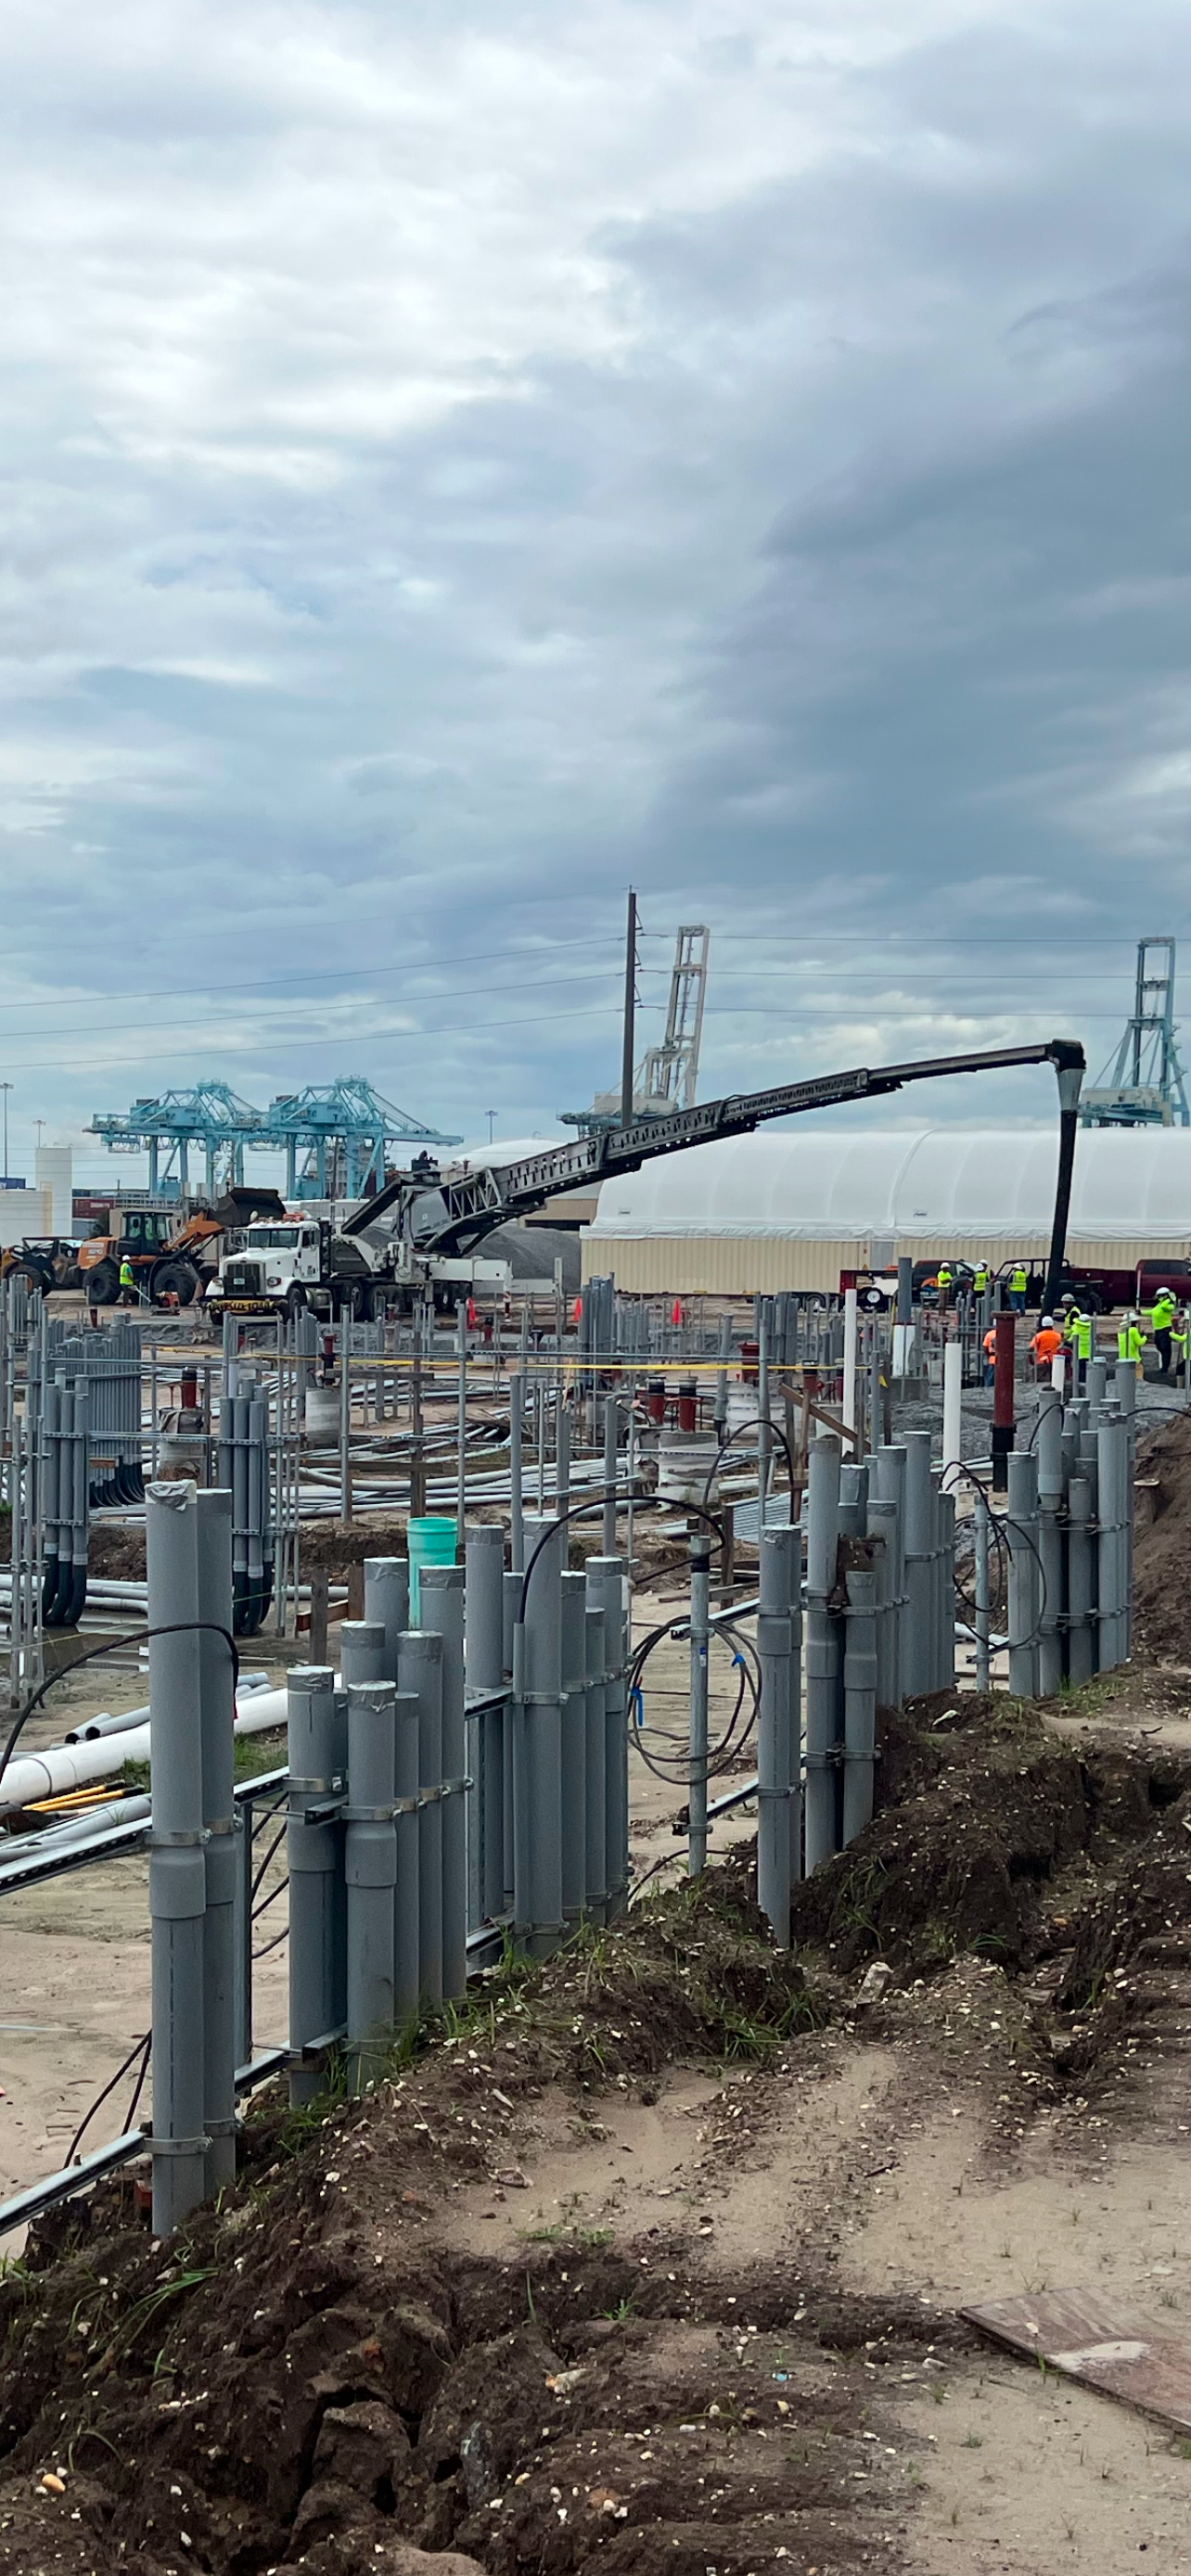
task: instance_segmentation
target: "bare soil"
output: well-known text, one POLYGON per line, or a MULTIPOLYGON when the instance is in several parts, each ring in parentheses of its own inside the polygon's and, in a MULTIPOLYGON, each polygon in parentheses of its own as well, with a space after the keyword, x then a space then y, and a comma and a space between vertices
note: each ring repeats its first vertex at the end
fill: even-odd
POLYGON ((0 2290, 0 2568, 337 2576, 438 2569, 760 2576, 760 2570, 1111 2571, 1144 2550, 1156 2567, 1182 2567, 1191 2467, 1159 2427, 985 2349, 957 2315, 962 2302, 1044 2283, 1092 2282, 1157 2309, 1191 2304, 1191 1850, 1191 1730, 1168 1685, 1162 1734, 1141 1735, 1127 1677, 1117 1725, 1104 1691, 1049 1712, 939 1697, 886 1726, 885 1807, 866 1836, 797 1894, 794 1952, 777 1952, 753 1906, 747 1847, 541 1969, 492 1981, 465 2016, 360 2106, 329 2102, 318 2120, 263 2100, 250 2117, 242 2185, 168 2249, 150 2243, 129 2182, 51 2217, 0 2290))
POLYGON ((1155 1481, 1152 1524, 1138 1531, 1135 1547, 1134 1611, 1138 1651, 1148 1659, 1170 1659, 1185 1667, 1191 1664, 1191 1598, 1185 1578, 1191 1542, 1191 1412, 1180 1412, 1138 1445, 1137 1477, 1155 1481))

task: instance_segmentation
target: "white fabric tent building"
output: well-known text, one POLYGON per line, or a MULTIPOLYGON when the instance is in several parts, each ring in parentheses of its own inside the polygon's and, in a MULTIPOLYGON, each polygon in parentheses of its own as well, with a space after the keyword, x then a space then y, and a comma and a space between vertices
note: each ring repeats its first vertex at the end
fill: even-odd
MULTIPOLYGON (((1036 1130, 829 1130, 807 1123, 689 1149, 601 1186, 597 1216, 584 1237, 584 1276, 613 1273, 629 1293, 747 1294, 797 1288, 838 1290, 841 1271, 884 1266, 897 1257, 987 1259, 997 1268, 1014 1254, 1041 1260, 1048 1251, 1056 1182, 1058 1127, 1036 1130)), ((1191 1129, 1084 1130, 1078 1136, 1068 1236, 1068 1257, 1081 1268, 1131 1269, 1137 1259, 1191 1255, 1191 1129)))

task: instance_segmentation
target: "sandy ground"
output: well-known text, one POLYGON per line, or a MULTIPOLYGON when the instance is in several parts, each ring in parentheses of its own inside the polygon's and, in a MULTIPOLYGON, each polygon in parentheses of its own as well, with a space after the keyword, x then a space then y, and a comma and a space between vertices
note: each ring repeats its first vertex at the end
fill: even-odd
MULTIPOLYGON (((543 2103, 523 2166, 526 2189, 494 2194, 486 2185, 461 2194, 452 2229, 454 2243, 506 2255, 549 2238, 639 2237, 652 2226, 681 2227, 696 2241, 704 2270, 734 2280, 768 2259, 804 2257, 809 2282, 831 2269, 838 2288, 875 2298, 897 2293, 943 2308, 1047 2286, 1093 2286, 1191 2330, 1191 2165, 1177 2135, 1158 2142, 1054 2134, 1043 2124, 1016 2165, 991 2155, 987 2121, 975 2094, 941 2098, 918 2050, 836 2037, 802 2046, 781 2074, 733 2076, 722 2086, 686 2073, 653 2106, 601 2104, 597 2136, 582 2133, 570 2100, 543 2103), (734 2153, 736 2115, 747 2124, 747 2154, 734 2153)), ((904 2526, 904 2563, 926 2576, 1049 2576, 1060 2566, 1110 2576, 1145 2553, 1157 2569, 1191 2567, 1191 2446, 1117 2404, 991 2350, 972 2359, 932 2359, 904 2368, 893 2392, 881 2372, 879 2463, 904 2526)))
MULTIPOLYGON (((1015 2143, 975 2068, 948 2062, 900 2022, 895 2033, 870 2036, 856 2023, 799 2041, 771 2071, 677 2070, 655 2098, 605 2096, 596 2119, 576 2120, 574 2096, 546 2094, 517 2142, 523 2184, 461 2189, 450 2222, 456 2244, 506 2255, 531 2242, 679 2229, 707 2271, 727 2277, 780 2258, 859 2296, 903 2295, 943 2309, 1032 2289, 1083 2286, 1118 2295, 1191 2336, 1191 2060, 1176 2044, 1155 2055, 1127 2114, 1045 2115, 1015 2143)), ((1089 2576, 1116 2576, 1142 2554, 1156 2570, 1191 2569, 1191 2446, 1122 2407, 992 2350, 917 2362, 883 2384, 871 2475, 873 2498, 889 2496, 904 2564, 929 2576, 1048 2576, 1067 2565, 1089 2576)), ((7 1902, 0 1997, 0 2192, 61 2163, 82 2111, 146 2027, 149 1970, 145 1862, 140 1858, 77 1874, 7 1902)), ((1184 1676, 1131 1675, 1056 1722, 1070 1738, 1147 1734, 1185 1749, 1191 1738, 1184 1676)), ((686 1793, 633 1764, 633 1864, 681 1867, 685 1843, 670 1832, 686 1793)), ((647 1714, 655 1750, 684 1681, 688 1649, 675 1641, 658 1650, 647 1714)), ((257 1966, 257 2039, 285 2034, 285 1943, 257 1966)), ((734 1680, 725 1654, 713 1690, 713 1737, 732 1706, 734 1680)), ((121 2083, 92 2135, 118 2132, 129 2087, 121 2083)), ((682 1603, 665 1595, 639 1604, 638 1634, 682 1603)), ((749 1809, 718 1829, 713 1849, 754 1827, 749 1809)), ((997 1967, 969 1963, 970 1975, 996 1983, 997 1967)), ((280 1884, 280 1856, 262 1892, 280 1884)))

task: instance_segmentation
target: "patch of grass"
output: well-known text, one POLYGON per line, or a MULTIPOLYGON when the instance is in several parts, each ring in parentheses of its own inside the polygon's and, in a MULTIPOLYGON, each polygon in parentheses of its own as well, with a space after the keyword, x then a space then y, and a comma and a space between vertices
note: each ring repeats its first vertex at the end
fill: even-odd
POLYGON ((240 1782, 263 1776, 286 1765, 288 1754, 286 1729, 281 1728, 262 1735, 235 1737, 234 1757, 236 1782, 240 1782))
MULTIPOLYGON (((169 2303, 213 2276, 214 2266, 182 2271, 171 2281, 159 2285, 133 2306, 101 2356, 100 2367, 107 2367, 128 2352, 143 2330, 169 2303)), ((165 2346, 161 2346, 154 2365, 154 2376, 157 2376, 165 2346)))
POLYGON ((879 1949, 881 1937, 876 1917, 878 1900, 888 1874, 880 1858, 872 1857, 864 1865, 849 1874, 834 1911, 833 1930, 859 1930, 867 1934, 875 1948, 879 1949))
POLYGON ((1110 1676, 1099 1676, 1075 1686, 1066 1680, 1062 1681, 1056 1696, 1065 1712, 1088 1716, 1100 1714, 1111 1700, 1119 1677, 1115 1672, 1110 1676))
POLYGON ((283 2125, 278 2143, 278 2155, 286 2160, 296 2156, 323 2127, 330 2116, 342 2107, 347 2097, 347 2073, 345 2058, 337 2050, 327 2061, 319 2091, 309 2103, 291 2108, 283 2125))

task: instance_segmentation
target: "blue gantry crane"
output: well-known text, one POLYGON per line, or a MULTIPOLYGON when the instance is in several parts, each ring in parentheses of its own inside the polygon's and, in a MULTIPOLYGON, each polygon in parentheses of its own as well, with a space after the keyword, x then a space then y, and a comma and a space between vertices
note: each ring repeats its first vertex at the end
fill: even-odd
POLYGON ((291 1198, 361 1198, 385 1183, 387 1143, 457 1145, 462 1138, 434 1131, 376 1093, 362 1077, 349 1077, 327 1086, 308 1086, 296 1093, 277 1095, 265 1115, 261 1142, 287 1150, 286 1195, 291 1198))
POLYGON ((286 1192, 290 1198, 359 1198, 384 1183, 387 1144, 452 1146, 463 1140, 434 1130, 377 1094, 363 1078, 350 1078, 277 1096, 265 1111, 241 1099, 223 1081, 206 1080, 188 1091, 173 1090, 136 1099, 127 1113, 96 1113, 87 1131, 101 1137, 112 1151, 148 1153, 150 1193, 155 1197, 183 1197, 192 1187, 191 1156, 202 1153, 207 1195, 243 1182, 244 1148, 287 1153, 286 1192))
POLYGON ((1084 1092, 1080 1123, 1092 1127, 1191 1124, 1184 1074, 1178 1049, 1174 1011, 1176 941, 1172 936, 1142 938, 1138 943, 1134 1008, 1114 1058, 1104 1069, 1099 1084, 1084 1092))

